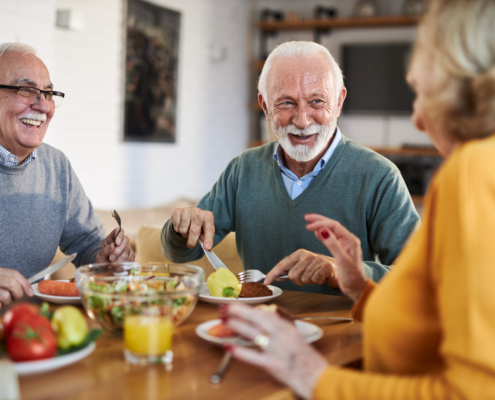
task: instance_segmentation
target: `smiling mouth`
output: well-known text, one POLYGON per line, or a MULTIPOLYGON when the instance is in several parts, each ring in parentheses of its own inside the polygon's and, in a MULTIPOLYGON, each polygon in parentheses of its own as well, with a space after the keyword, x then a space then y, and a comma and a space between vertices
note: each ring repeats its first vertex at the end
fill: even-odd
POLYGON ((31 126, 39 127, 42 123, 42 121, 32 119, 22 118, 20 120, 23 124, 31 126))
POLYGON ((295 138, 295 139, 303 141, 309 140, 312 136, 316 135, 317 134, 305 135, 301 135, 291 134, 293 133, 289 134, 295 138))

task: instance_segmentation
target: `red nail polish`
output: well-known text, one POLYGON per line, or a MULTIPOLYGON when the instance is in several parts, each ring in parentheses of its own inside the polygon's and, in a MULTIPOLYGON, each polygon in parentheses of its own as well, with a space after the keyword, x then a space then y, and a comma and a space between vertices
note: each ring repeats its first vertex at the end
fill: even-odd
POLYGON ((327 230, 323 230, 322 229, 321 234, 325 239, 329 238, 329 236, 330 236, 328 231, 327 230))
POLYGON ((233 346, 229 344, 225 344, 223 347, 225 351, 230 352, 234 351, 233 350, 233 346))
POLYGON ((224 314, 228 312, 228 305, 224 304, 220 304, 218 308, 220 313, 224 314))
POLYGON ((226 316, 222 316, 221 319, 222 323, 227 323, 229 318, 226 316))

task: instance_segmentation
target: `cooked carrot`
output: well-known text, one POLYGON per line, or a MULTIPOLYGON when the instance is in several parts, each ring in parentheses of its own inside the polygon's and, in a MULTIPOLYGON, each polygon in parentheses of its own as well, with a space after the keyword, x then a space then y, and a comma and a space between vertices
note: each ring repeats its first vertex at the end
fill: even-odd
POLYGON ((78 297, 79 293, 75 283, 71 282, 67 282, 50 280, 43 280, 39 282, 38 287, 39 292, 43 294, 55 296, 78 297))

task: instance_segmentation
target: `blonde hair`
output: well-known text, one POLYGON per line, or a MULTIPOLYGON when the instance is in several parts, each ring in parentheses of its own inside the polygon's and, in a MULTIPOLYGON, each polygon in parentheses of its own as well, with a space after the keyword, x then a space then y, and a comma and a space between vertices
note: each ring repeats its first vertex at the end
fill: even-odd
POLYGON ((495 39, 494 35, 495 17, 495 0, 432 0, 427 14, 420 25, 414 53, 425 52, 430 63, 431 71, 430 75, 431 83, 429 92, 426 98, 426 107, 430 117, 441 117, 445 122, 448 132, 458 139, 465 140, 484 137, 495 133, 495 39))
POLYGON ((335 90, 337 100, 343 85, 343 75, 339 66, 329 51, 323 46, 314 42, 300 41, 291 41, 280 44, 272 51, 268 57, 263 67, 258 84, 258 90, 262 95, 266 102, 267 100, 267 89, 268 83, 267 81, 269 73, 273 64, 274 60, 280 57, 291 58, 300 58, 309 57, 321 54, 328 60, 333 72, 335 90))

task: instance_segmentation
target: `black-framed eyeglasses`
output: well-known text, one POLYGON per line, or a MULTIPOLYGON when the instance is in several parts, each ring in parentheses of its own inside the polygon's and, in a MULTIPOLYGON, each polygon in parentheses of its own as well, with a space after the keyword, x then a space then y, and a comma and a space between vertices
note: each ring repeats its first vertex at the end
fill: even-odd
POLYGON ((50 90, 43 90, 33 87, 25 86, 21 86, 1 85, 0 83, 0 88, 8 89, 17 90, 20 97, 22 101, 26 104, 31 105, 37 103, 41 97, 41 94, 43 94, 48 102, 54 104, 52 106, 56 108, 60 106, 65 96, 65 94, 61 92, 50 90))

